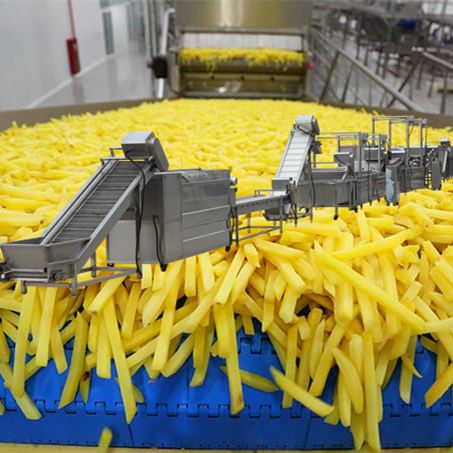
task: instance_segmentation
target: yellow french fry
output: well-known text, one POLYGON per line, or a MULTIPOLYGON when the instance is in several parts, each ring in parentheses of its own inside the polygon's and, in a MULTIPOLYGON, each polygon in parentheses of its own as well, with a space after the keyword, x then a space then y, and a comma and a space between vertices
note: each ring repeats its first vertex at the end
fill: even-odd
POLYGON ((323 349, 324 343, 325 322, 323 319, 317 326, 314 332, 311 347, 309 359, 309 364, 310 374, 313 379, 316 372, 323 349))
POLYGON ((26 352, 33 308, 36 300, 36 287, 29 287, 27 292, 24 297, 22 302, 23 306, 20 315, 15 350, 13 374, 11 390, 14 396, 20 397, 24 394, 25 374, 25 364, 26 352))
POLYGON ((118 288, 122 283, 126 277, 120 277, 106 282, 87 309, 88 312, 94 314, 101 311, 107 302, 113 295, 118 288))
POLYGON ((171 337, 171 329, 174 320, 174 316, 178 293, 179 281, 177 281, 171 290, 165 302, 165 307, 161 325, 161 330, 160 334, 157 338, 157 342, 152 364, 151 369, 154 371, 162 371, 167 361, 171 337))
POLYGON ((251 243, 246 243, 244 247, 244 253, 247 260, 251 264, 255 267, 260 267, 259 258, 259 254, 257 250, 253 244, 251 243))
POLYGON ((234 281, 241 267, 245 257, 241 249, 239 249, 236 253, 233 259, 217 292, 214 299, 217 303, 221 304, 225 304, 232 290, 234 281))
POLYGON ((166 272, 165 286, 154 292, 143 308, 142 317, 144 326, 151 324, 158 316, 162 310, 165 301, 172 288, 177 280, 182 269, 183 261, 179 260, 170 264, 166 272))
POLYGON ((68 374, 62 394, 60 399, 59 408, 63 408, 72 402, 74 399, 85 369, 85 356, 88 334, 88 326, 83 317, 79 315, 76 322, 76 328, 75 341, 68 374))
POLYGON ((118 380, 126 417, 126 422, 130 424, 136 412, 136 406, 131 377, 121 339, 112 298, 106 304, 103 312, 103 316, 109 340, 114 361, 118 376, 118 380))
POLYGON ((195 256, 186 258, 185 263, 185 268, 184 287, 185 295, 188 297, 194 297, 197 293, 197 287, 196 283, 197 279, 197 261, 195 256))
POLYGON ((334 408, 330 405, 315 397, 292 381, 272 366, 270 370, 276 384, 285 392, 289 394, 292 398, 296 400, 313 412, 321 417, 324 417, 330 414, 334 408))
MULTIPOLYGON (((267 393, 271 393, 275 392, 279 389, 273 382, 266 378, 257 374, 244 370, 240 369, 240 375, 242 383, 246 385, 257 389, 267 393)), ((225 373, 227 372, 225 366, 220 366, 220 369, 225 373)))
POLYGON ((376 450, 380 450, 379 418, 378 409, 378 398, 377 393, 378 385, 376 380, 374 354, 372 335, 368 332, 363 333, 363 356, 365 399, 366 414, 367 440, 370 447, 376 450))
POLYGON ((375 285, 369 283, 366 279, 343 263, 335 258, 326 254, 322 254, 318 258, 322 263, 323 265, 336 272, 353 286, 378 302, 388 311, 395 314, 400 320, 410 325, 415 331, 420 332, 424 331, 424 323, 422 319, 397 301, 393 299, 384 291, 375 285))
POLYGON ((166 377, 169 377, 177 372, 189 357, 193 349, 194 341, 194 335, 192 334, 187 337, 186 339, 173 355, 170 357, 161 373, 166 377))
MULTIPOLYGON (((13 394, 13 397, 18 407, 19 407, 26 418, 32 420, 37 420, 41 418, 41 414, 29 396, 25 391, 21 396, 18 397, 13 394)), ((13 382, 13 373, 10 367, 7 363, 0 363, 0 374, 5 382, 13 382)))
POLYGON ((343 377, 343 385, 349 396, 351 402, 356 413, 362 413, 363 409, 363 389, 359 374, 354 364, 347 356, 344 352, 335 347, 332 351, 341 374, 343 377))
POLYGON ((53 313, 57 295, 57 288, 48 287, 45 292, 44 306, 41 318, 40 329, 39 327, 40 334, 37 348, 36 359, 37 365, 43 367, 47 365, 49 354, 50 337, 51 333, 53 313))
POLYGON ((315 396, 321 395, 324 389, 330 370, 332 366, 334 357, 333 354, 333 349, 337 347, 341 341, 346 331, 347 325, 343 324, 337 324, 332 331, 326 342, 322 353, 313 376, 313 381, 310 389, 310 393, 315 396))
POLYGON ((435 402, 441 398, 444 393, 448 390, 453 383, 453 364, 450 364, 447 368, 436 380, 426 393, 425 398, 426 405, 429 409, 435 402))
POLYGON ((107 453, 108 451, 113 437, 112 432, 108 427, 104 427, 101 433, 101 435, 98 444, 98 451, 101 453, 107 453))
POLYGON ((102 315, 99 319, 99 329, 100 333, 98 336, 96 368, 96 372, 99 377, 106 379, 110 379, 111 375, 111 364, 112 352, 110 343, 107 334, 106 336, 107 328, 105 319, 102 315))
MULTIPOLYGON (((204 346, 203 354, 200 354, 201 357, 197 360, 197 366, 195 366, 195 371, 189 386, 193 387, 203 385, 205 379, 209 364, 210 356, 210 351, 214 335, 214 327, 212 323, 205 328, 203 327, 202 329, 205 335, 205 338, 203 342, 203 348, 204 346)), ((194 341, 194 349, 195 347, 195 339, 194 341)), ((195 355, 195 348, 194 353, 195 355)), ((194 362, 195 364, 195 357, 194 362)))
MULTIPOLYGON (((298 325, 293 325, 288 329, 287 342, 287 351, 285 369, 285 376, 292 381, 296 380, 297 367, 296 363, 297 353, 298 329, 298 325)), ((292 406, 292 399, 290 395, 285 392, 283 396, 282 407, 284 408, 288 408, 292 406)))
POLYGON ((203 253, 198 256, 198 262, 200 270, 200 274, 203 286, 204 292, 209 292, 212 287, 214 286, 215 280, 212 264, 210 258, 209 253, 203 253))
POLYGON ((143 264, 142 267, 142 273, 143 273, 141 281, 141 290, 146 289, 152 286, 152 265, 150 264, 143 264))

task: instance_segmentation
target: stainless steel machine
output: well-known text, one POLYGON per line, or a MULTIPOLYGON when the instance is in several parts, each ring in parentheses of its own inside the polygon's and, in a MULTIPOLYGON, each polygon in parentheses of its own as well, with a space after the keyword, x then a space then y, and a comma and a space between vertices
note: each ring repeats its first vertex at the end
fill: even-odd
POLYGON ((112 148, 100 167, 47 229, 42 237, 0 244, 5 261, 0 264, 0 281, 21 280, 25 292, 27 285, 70 287, 75 294, 78 287, 134 273, 141 274, 141 264, 158 263, 165 270, 167 263, 215 249, 239 244, 241 240, 278 229, 282 230, 283 221, 311 215, 314 207, 333 207, 337 216, 340 206, 356 210, 361 204, 386 197, 387 203, 398 203, 400 192, 425 187, 440 189, 442 176, 453 177, 453 149, 445 139, 438 146, 427 146, 425 137, 426 121, 407 117, 380 117, 373 120, 372 133, 335 133, 321 134, 314 116, 298 116, 293 126, 271 189, 258 191, 254 196, 236 197, 236 181, 227 170, 205 170, 201 169, 169 170, 167 159, 158 139, 152 132, 137 132, 125 134, 120 148, 112 148), (392 127, 402 121, 408 128, 408 138, 414 125, 420 126, 420 142, 416 147, 392 147, 392 127), (241 223, 242 215, 250 216, 254 212, 262 212, 269 222, 261 226, 241 223), (333 162, 322 162, 316 157, 334 139, 336 148, 333 162), (108 267, 98 267, 96 261, 96 250, 106 238, 108 267), (385 120, 389 123, 389 136, 375 133, 375 123, 385 120), (82 273, 91 273, 84 279, 79 278, 82 273))
POLYGON ((306 51, 306 37, 311 18, 312 0, 224 0, 220 1, 204 0, 172 0, 173 7, 167 8, 163 15, 159 49, 151 65, 158 80, 157 97, 164 97, 165 80, 169 91, 181 96, 206 97, 269 97, 300 98, 305 94, 306 71, 307 66, 306 61, 301 64, 290 63, 282 65, 274 61, 251 65, 244 59, 218 61, 213 65, 198 61, 182 61, 180 57, 182 49, 191 48, 282 49, 302 52, 306 51))
POLYGON ((442 168, 444 168, 444 177, 450 177, 447 171, 446 162, 448 154, 446 145, 428 146, 427 137, 427 119, 421 119, 410 116, 377 116, 372 118, 372 131, 374 135, 378 122, 386 122, 388 133, 388 160, 386 165, 387 177, 393 181, 395 186, 391 194, 389 193, 388 200, 395 204, 399 202, 399 194, 426 187, 436 190, 441 189, 442 177, 442 168), (394 146, 393 142, 394 128, 399 125, 404 128, 406 143, 402 146, 394 146), (415 134, 417 139, 412 139, 415 134))

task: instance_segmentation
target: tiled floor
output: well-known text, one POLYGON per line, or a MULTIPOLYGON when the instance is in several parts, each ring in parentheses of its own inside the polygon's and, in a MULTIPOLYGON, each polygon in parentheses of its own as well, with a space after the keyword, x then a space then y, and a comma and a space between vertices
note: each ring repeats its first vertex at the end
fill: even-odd
POLYGON ((151 97, 151 74, 146 65, 146 56, 139 50, 138 46, 131 45, 129 48, 113 56, 108 57, 102 62, 85 73, 74 78, 71 83, 35 107, 63 105, 131 99, 137 99, 151 97))

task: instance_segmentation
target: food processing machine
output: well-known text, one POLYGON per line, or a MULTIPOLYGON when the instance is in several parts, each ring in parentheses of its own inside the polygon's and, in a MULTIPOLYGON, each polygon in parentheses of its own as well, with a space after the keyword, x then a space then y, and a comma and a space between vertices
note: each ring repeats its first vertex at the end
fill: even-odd
POLYGON ((266 0, 265 5, 259 0, 224 0, 220 1, 200 0, 172 0, 173 7, 167 8, 163 14, 159 49, 151 64, 157 81, 157 96, 163 98, 166 79, 169 91, 181 96, 204 97, 268 97, 301 98, 305 92, 307 57, 303 63, 290 62, 282 64, 276 61, 268 61, 251 65, 245 58, 223 59, 209 63, 197 60, 185 61, 181 59, 181 52, 185 49, 223 49, 227 48, 244 49, 261 49, 266 48, 291 50, 301 53, 306 51, 305 37, 310 23, 312 4, 312 0, 266 0))
POLYGON ((314 207, 334 207, 336 217, 340 206, 356 210, 361 204, 384 198, 390 203, 399 203, 399 193, 424 187, 440 189, 442 176, 453 177, 453 149, 445 139, 437 146, 428 146, 426 142, 426 121, 407 117, 378 117, 373 120, 371 134, 358 132, 321 134, 317 121, 313 116, 298 116, 293 126, 271 189, 257 191, 254 196, 236 197, 237 180, 232 178, 229 170, 169 170, 168 161, 157 137, 151 132, 134 132, 126 134, 119 148, 111 148, 109 157, 102 159, 102 165, 51 224, 41 237, 0 244, 5 261, 0 266, 0 280, 20 280, 25 291, 27 285, 70 287, 74 293, 81 286, 135 273, 140 275, 142 263, 157 263, 165 270, 167 263, 223 247, 228 248, 244 239, 282 228, 283 221, 311 215, 314 207), (394 147, 392 143, 393 126, 401 123, 408 127, 406 147, 394 147), (240 216, 249 216, 255 212, 262 212, 269 223, 260 226, 242 222, 240 216), (96 261, 96 249, 107 238, 107 267, 98 267, 96 261), (336 146, 333 161, 327 162, 316 157, 334 139, 336 146), (374 129, 378 121, 388 121, 389 135, 377 134, 374 129), (420 142, 417 146, 410 146, 411 129, 419 126, 420 142))

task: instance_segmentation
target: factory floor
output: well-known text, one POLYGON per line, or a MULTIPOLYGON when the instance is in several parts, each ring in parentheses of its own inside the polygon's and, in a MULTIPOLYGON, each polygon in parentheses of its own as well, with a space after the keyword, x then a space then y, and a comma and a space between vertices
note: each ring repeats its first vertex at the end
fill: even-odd
POLYGON ((86 72, 74 77, 70 83, 35 107, 41 107, 65 105, 145 98, 151 97, 151 74, 146 65, 146 57, 144 51, 135 43, 131 43, 128 47, 105 59, 86 72))

